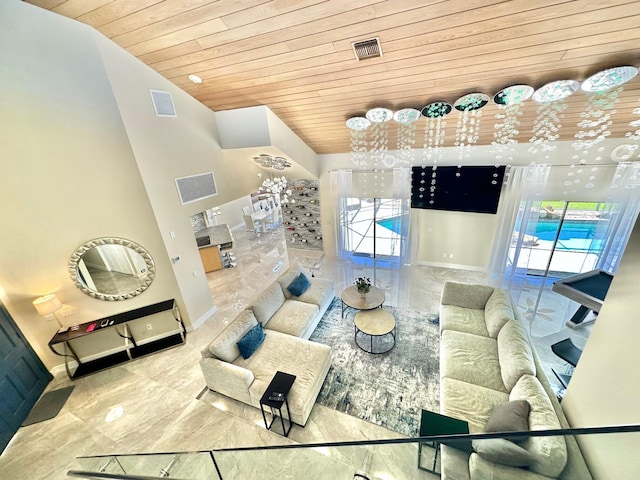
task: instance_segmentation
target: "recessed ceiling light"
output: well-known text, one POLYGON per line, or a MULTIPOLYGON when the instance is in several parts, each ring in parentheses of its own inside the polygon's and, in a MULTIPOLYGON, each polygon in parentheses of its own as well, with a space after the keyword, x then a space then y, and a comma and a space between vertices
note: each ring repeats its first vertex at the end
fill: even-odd
POLYGON ((581 90, 588 92, 604 92, 623 84, 635 77, 638 73, 638 68, 631 66, 623 66, 609 69, 599 72, 586 79, 581 86, 581 90))
POLYGON ((420 118, 421 114, 419 110, 411 108, 407 108, 396 111, 393 115, 394 120, 402 124, 409 124, 414 122, 420 118))
POLYGON ((461 111, 470 111, 477 110, 485 106, 489 102, 490 98, 486 94, 480 93, 471 93, 457 99, 453 105, 456 110, 461 111))
POLYGON ((198 76, 194 74, 192 74, 188 76, 189 80, 193 82, 194 83, 198 84, 202 83, 202 79, 198 76))
POLYGON ((422 110, 422 115, 429 118, 433 118, 444 117, 452 111, 452 105, 446 102, 438 101, 437 102, 433 102, 425 106, 422 110))
POLYGON ((531 97, 534 91, 533 87, 526 85, 513 85, 505 88, 496 93, 493 99, 494 103, 501 105, 512 105, 521 103, 531 97))
POLYGON ((350 129, 356 131, 363 131, 367 129, 371 124, 369 120, 363 117, 351 117, 346 122, 346 126, 350 129))
POLYGON ((381 123, 389 121, 393 118, 393 112, 386 108, 377 107, 370 110, 366 112, 366 118, 372 122, 377 123, 381 123))
POLYGON ((571 95, 576 91, 577 91, 580 85, 576 80, 559 80, 546 84, 534 92, 533 97, 532 95, 533 100, 539 103, 545 103, 560 100, 566 98, 571 95))

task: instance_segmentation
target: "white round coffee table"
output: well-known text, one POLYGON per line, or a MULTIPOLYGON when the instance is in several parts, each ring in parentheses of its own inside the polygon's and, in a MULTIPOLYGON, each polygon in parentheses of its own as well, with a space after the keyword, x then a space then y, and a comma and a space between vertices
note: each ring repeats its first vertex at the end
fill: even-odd
POLYGON ((367 353, 376 354, 385 353, 389 351, 395 346, 396 338, 396 322, 393 314, 383 309, 375 309, 357 312, 354 318, 355 332, 355 341, 356 345, 367 353), (374 337, 382 337, 390 335, 392 339, 388 348, 378 351, 374 351, 374 337), (369 336, 369 342, 368 349, 358 343, 358 336, 359 332, 363 336, 369 336))

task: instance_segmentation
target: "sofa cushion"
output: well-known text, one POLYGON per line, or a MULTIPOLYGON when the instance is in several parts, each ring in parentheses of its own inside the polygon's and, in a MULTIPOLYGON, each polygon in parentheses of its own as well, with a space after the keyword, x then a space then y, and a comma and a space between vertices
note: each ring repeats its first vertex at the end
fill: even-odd
POLYGON ((485 311, 481 309, 472 309, 451 305, 444 305, 440 307, 440 331, 451 330, 469 333, 486 337, 490 337, 486 326, 485 319, 485 311))
POLYGON ((245 359, 249 358, 258 348, 263 343, 265 336, 261 322, 254 326, 254 327, 249 330, 237 343, 241 356, 245 359))
POLYGON ((494 291, 487 301, 485 308, 485 317, 486 327, 490 336, 493 338, 497 338, 499 331, 509 320, 513 320, 515 318, 513 309, 508 292, 502 289, 495 289, 494 291))
POLYGON ((208 347, 209 351, 216 357, 227 362, 231 362, 241 355, 237 343, 250 329, 257 325, 257 321, 252 311, 245 310, 231 323, 223 331, 208 347))
POLYGON ((495 288, 484 285, 476 285, 454 282, 445 282, 441 297, 441 305, 455 305, 468 308, 480 309, 484 309, 487 301, 493 292, 495 288))
POLYGON ((532 460, 532 456, 528 451, 512 442, 501 438, 485 439, 472 441, 472 445, 477 454, 487 460, 505 465, 520 467, 529 466, 532 460))
MULTIPOLYGON (((476 453, 472 453, 470 457, 467 465, 470 472, 470 478, 477 480, 551 480, 546 477, 542 477, 536 473, 523 468, 517 468, 486 460, 476 453)), ((578 479, 573 480, 582 480, 587 477, 582 477, 578 479)))
POLYGON ((302 336, 306 330, 308 325, 315 317, 320 309, 315 305, 290 299, 285 301, 281 308, 271 317, 268 325, 268 329, 275 330, 279 332, 284 333, 298 337, 302 336))
POLYGON ((440 350, 440 368, 441 376, 455 379, 506 393, 501 377, 500 364, 498 358, 498 349, 496 341, 492 338, 475 335, 467 333, 448 330, 442 332, 440 350))
POLYGON ((291 299, 313 304, 318 306, 322 309, 326 309, 334 298, 335 292, 334 285, 332 281, 315 278, 311 282, 311 286, 299 297, 294 296, 288 297, 291 299))
POLYGON ((495 405, 509 400, 509 395, 505 393, 470 383, 444 377, 440 386, 440 410, 442 414, 467 421, 469 425, 469 429, 470 433, 485 433, 484 429, 491 412, 495 405))
POLYGON ((536 370, 530 345, 520 321, 513 320, 508 322, 501 328, 497 338, 498 352, 502 380, 507 391, 511 391, 514 386, 521 376, 527 374, 535 376, 536 370))
POLYGON ((285 302, 285 297, 282 288, 278 282, 274 282, 254 300, 253 305, 249 308, 253 311, 256 318, 259 321, 266 327, 272 316, 285 302))
POLYGON ((290 291, 288 290, 288 286, 302 273, 303 273, 302 269, 298 263, 293 263, 286 272, 281 275, 276 281, 281 285, 283 291, 286 298, 290 298, 292 295, 290 291))
POLYGON ((486 426, 486 432, 513 432, 526 431, 530 428, 528 418, 531 407, 527 400, 514 400, 508 402, 496 405, 492 411, 486 426))
MULTIPOLYGON (((526 399, 531 404, 531 410, 529 414, 529 430, 560 429, 561 425, 545 390, 540 382, 536 377, 529 375, 524 375, 517 382, 510 394, 510 400, 526 399)), ((554 478, 558 477, 565 467, 567 460, 567 450, 564 436, 550 436, 548 437, 531 437, 520 444, 524 448, 532 454, 532 461, 529 467, 532 471, 554 478)))
POLYGON ((300 273, 291 283, 286 289, 294 296, 298 297, 308 290, 311 284, 309 280, 304 273, 300 273))

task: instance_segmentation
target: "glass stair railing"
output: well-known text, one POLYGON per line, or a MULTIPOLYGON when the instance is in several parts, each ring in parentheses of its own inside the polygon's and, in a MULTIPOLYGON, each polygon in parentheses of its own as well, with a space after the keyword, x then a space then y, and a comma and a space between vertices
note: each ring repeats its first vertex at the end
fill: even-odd
MULTIPOLYGON (((440 478, 440 459, 434 446, 440 443, 463 449, 473 440, 500 438, 525 441, 529 437, 553 436, 614 435, 633 435, 629 441, 637 442, 640 438, 640 425, 614 426, 504 433, 440 435, 426 437, 344 442, 237 448, 195 452, 160 453, 94 456, 76 458, 80 468, 66 472, 68 476, 89 479, 138 480, 162 479, 189 480, 282 480, 292 479, 319 480, 428 480, 440 478)), ((610 439, 618 443, 620 438, 610 439)))

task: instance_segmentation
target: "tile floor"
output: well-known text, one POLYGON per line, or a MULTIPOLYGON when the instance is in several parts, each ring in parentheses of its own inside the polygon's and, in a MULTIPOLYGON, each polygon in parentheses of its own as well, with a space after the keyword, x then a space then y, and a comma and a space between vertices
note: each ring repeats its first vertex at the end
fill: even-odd
MULTIPOLYGON (((399 438, 398 434, 316 404, 306 428, 294 427, 288 439, 264 429, 260 412, 211 392, 202 392, 204 385, 199 366, 200 350, 262 290, 295 260, 312 265, 322 252, 287 248, 281 228, 251 241, 243 229, 234 230, 236 267, 206 274, 218 311, 205 324, 189 334, 185 345, 130 362, 74 381, 76 388, 58 416, 52 420, 20 429, 0 458, 0 479, 67 479, 66 472, 80 467, 74 457, 85 455, 122 454, 145 452, 197 451, 223 448, 389 438, 399 438)), ((335 281, 337 292, 353 283, 355 276, 370 276, 387 294, 386 304, 436 313, 441 289, 445 280, 487 282, 484 273, 422 266, 407 267, 397 270, 367 267, 327 260, 318 271, 309 272, 335 281)), ((551 366, 563 368, 563 363, 550 352, 549 344, 571 335, 577 345, 584 345, 589 329, 572 330, 563 326, 575 305, 554 293, 524 288, 514 296, 552 381, 551 366), (533 316, 532 309, 538 298, 545 314, 533 316)), ((367 451, 373 452, 369 471, 381 479, 421 479, 436 478, 415 469, 417 450, 416 445, 396 445, 369 449, 316 449, 327 461, 304 461, 305 465, 318 468, 305 470, 305 478, 320 478, 333 468, 346 468, 352 473, 364 463, 367 451)), ((246 456, 239 460, 238 454, 229 454, 220 460, 231 472, 237 462, 247 462, 246 456)), ((53 389, 72 383, 61 373, 47 389, 53 389)), ((280 451, 276 463, 281 465, 285 457, 280 451)), ((272 453, 265 461, 272 462, 275 458, 272 453)))

